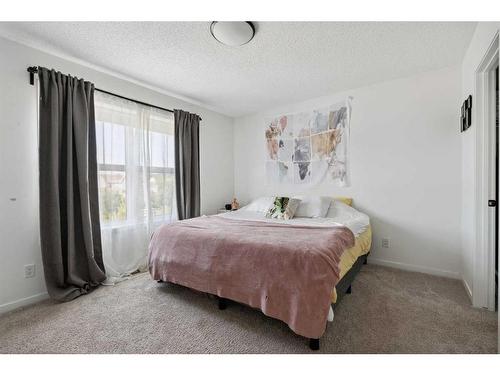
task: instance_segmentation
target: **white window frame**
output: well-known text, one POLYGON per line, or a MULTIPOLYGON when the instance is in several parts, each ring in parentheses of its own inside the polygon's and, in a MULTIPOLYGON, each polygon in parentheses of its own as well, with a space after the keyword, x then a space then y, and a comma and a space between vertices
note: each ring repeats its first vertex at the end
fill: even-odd
MULTIPOLYGON (((134 206, 132 203, 132 198, 128 192, 132 190, 130 186, 131 181, 127 176, 127 171, 126 164, 98 163, 98 174, 100 171, 119 172, 125 172, 126 210, 126 220, 121 220, 105 221, 101 220, 101 226, 104 228, 123 228, 139 224, 130 218, 136 217, 133 212, 134 206)), ((175 167, 149 167, 149 176, 153 173, 159 173, 171 175, 175 179, 175 167)), ((112 124, 116 126, 123 126, 125 129, 125 159, 126 157, 127 144, 130 136, 128 127, 126 125, 116 124, 109 122, 96 119, 96 123, 99 122, 103 124, 112 124)), ((163 221, 163 215, 157 215, 153 217, 153 222, 159 222, 163 221)), ((176 204, 175 199, 175 190, 172 204, 176 204)))

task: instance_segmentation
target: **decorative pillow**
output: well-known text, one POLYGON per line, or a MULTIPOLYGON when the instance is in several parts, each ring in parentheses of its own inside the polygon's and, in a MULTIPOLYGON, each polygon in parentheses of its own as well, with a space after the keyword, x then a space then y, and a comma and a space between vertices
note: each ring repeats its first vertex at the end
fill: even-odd
POLYGON ((267 218, 282 219, 287 220, 292 219, 300 203, 300 199, 285 197, 275 197, 273 205, 269 209, 266 215, 267 218))
POLYGON ((258 212, 267 213, 272 204, 273 204, 275 197, 259 197, 254 200, 249 204, 248 205, 241 208, 242 210, 258 212))
POLYGON ((332 197, 318 196, 312 196, 302 197, 298 196, 293 198, 302 199, 295 213, 295 217, 305 217, 312 218, 325 217, 332 201, 332 197))

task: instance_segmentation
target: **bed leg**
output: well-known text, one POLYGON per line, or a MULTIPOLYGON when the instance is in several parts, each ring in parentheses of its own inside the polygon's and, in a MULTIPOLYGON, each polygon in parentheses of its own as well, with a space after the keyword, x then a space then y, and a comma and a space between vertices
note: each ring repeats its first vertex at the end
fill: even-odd
POLYGON ((346 294, 351 294, 352 293, 351 284, 346 291, 346 294))
POLYGON ((320 346, 319 339, 313 339, 311 338, 309 342, 309 346, 311 350, 315 351, 319 350, 320 346))
POLYGON ((227 307, 227 299, 223 298, 220 298, 219 296, 218 301, 218 306, 219 310, 225 310, 227 307))
POLYGON ((369 262, 367 262, 367 258, 366 256, 363 262, 364 266, 365 265, 369 262))

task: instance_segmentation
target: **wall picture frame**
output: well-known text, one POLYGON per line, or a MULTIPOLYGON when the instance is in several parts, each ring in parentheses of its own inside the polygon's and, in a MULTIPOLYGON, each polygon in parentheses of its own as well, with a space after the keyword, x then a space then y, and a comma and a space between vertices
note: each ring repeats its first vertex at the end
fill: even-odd
POLYGON ((469 95, 465 100, 462 105, 461 109, 460 124, 460 131, 463 132, 467 130, 472 124, 472 95, 469 95))

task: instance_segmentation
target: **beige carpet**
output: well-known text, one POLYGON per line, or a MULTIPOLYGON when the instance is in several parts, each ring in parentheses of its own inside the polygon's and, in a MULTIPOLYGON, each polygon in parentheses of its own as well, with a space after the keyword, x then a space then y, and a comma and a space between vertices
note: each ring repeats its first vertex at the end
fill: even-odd
MULTIPOLYGON (((265 316, 260 312, 232 302, 227 309, 219 312, 215 298, 177 286, 153 282, 146 273, 113 287, 102 287, 92 293, 65 304, 59 304, 47 301, 0 316, 0 353, 310 353, 307 340, 296 335, 283 323, 265 316)), ((337 310, 334 322, 329 324, 321 343, 321 353, 495 353, 497 349, 497 318, 495 313, 471 308, 463 286, 459 281, 370 265, 364 266, 353 285, 353 294, 346 296, 337 310)))

